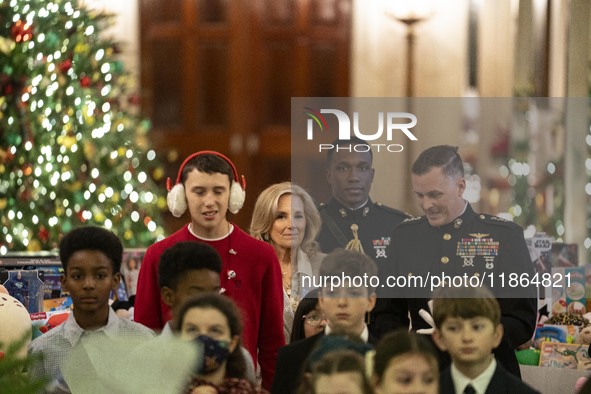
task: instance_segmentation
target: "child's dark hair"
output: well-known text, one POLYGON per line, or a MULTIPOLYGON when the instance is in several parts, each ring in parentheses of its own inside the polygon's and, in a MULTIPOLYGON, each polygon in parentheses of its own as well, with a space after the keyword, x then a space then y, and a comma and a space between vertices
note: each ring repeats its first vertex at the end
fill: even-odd
POLYGON ((429 340, 421 335, 406 329, 399 329, 385 335, 377 345, 374 357, 373 373, 376 383, 380 383, 387 368, 391 360, 399 356, 408 355, 418 355, 424 357, 427 362, 432 365, 433 371, 438 375, 439 371, 438 362, 438 355, 434 347, 429 340))
POLYGON ((322 336, 316 343, 306 360, 305 370, 309 370, 313 369, 316 363, 327 354, 335 351, 344 349, 353 351, 361 355, 364 355, 371 350, 373 350, 373 346, 363 341, 360 336, 355 335, 351 335, 342 331, 334 331, 329 334, 322 336))
POLYGON ((299 394, 310 393, 315 393, 315 387, 317 379, 323 375, 331 375, 341 373, 358 373, 360 378, 361 387, 363 394, 371 394, 373 392, 365 371, 365 360, 363 356, 354 350, 344 349, 338 349, 325 354, 319 361, 315 363, 311 372, 306 379, 303 379, 298 391, 299 394))
POLYGON ((59 246, 59 253, 61 262, 65 272, 67 272, 68 262, 72 255, 78 251, 85 250, 92 250, 101 252, 111 261, 114 274, 120 271, 123 252, 123 247, 119 238, 113 233, 105 228, 94 226, 86 226, 74 229, 65 235, 61 240, 59 246))
POLYGON ((189 173, 196 169, 200 172, 208 174, 220 173, 227 175, 231 185, 234 180, 234 173, 232 168, 229 163, 219 156, 209 153, 203 153, 205 154, 200 154, 188 161, 182 169, 181 178, 181 183, 184 185, 189 173))
POLYGON ((294 312, 294 316, 293 325, 290 338, 290 343, 294 342, 301 339, 305 339, 304 323, 305 325, 304 316, 306 315, 315 309, 318 304, 318 297, 319 289, 314 289, 309 292, 306 295, 300 302, 297 307, 296 311, 294 312))
POLYGON ((478 317, 484 317, 490 320, 495 326, 501 323, 501 313, 499 303, 490 290, 484 287, 443 287, 437 289, 433 295, 433 317, 436 327, 441 327, 445 320, 449 318, 459 318, 468 319, 478 317))
MULTIPOLYGON (((205 309, 209 308, 217 310, 226 317, 230 331, 232 337, 237 336, 240 338, 243 328, 240 312, 234 302, 227 297, 219 294, 202 294, 188 299, 181 306, 179 310, 178 315, 173 327, 175 332, 181 332, 182 325, 186 314, 192 309, 197 308, 201 308, 205 309)), ((246 367, 244 358, 242 353, 240 339, 236 347, 227 360, 226 369, 226 377, 230 377, 243 379, 246 378, 246 367)))
POLYGON ((178 285, 179 279, 189 271, 194 270, 210 270, 220 274, 222 266, 221 259, 217 251, 209 245, 204 243, 189 241, 177 243, 163 252, 160 258, 158 268, 158 283, 160 288, 167 287, 173 289, 178 285))
MULTIPOLYGON (((338 248, 329 253, 323 260, 319 270, 320 279, 335 276, 339 277, 362 278, 366 275, 369 277, 376 276, 378 271, 376 263, 369 257, 359 252, 338 248)), ((368 282, 368 293, 374 293, 375 289, 370 287, 368 282)), ((348 286, 348 283, 341 283, 341 286, 348 286)))

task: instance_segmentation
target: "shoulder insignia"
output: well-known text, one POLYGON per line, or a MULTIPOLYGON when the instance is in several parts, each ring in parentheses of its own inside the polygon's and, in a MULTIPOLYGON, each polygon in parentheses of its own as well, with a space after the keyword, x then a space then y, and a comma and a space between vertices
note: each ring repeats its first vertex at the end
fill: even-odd
POLYGON ((509 220, 496 216, 491 216, 490 219, 502 222, 509 222, 509 220))
POLYGON ((413 216, 409 214, 401 211, 397 209, 390 207, 378 202, 373 202, 376 207, 381 209, 387 212, 396 214, 405 218, 406 218, 413 216))
POLYGON ((415 217, 410 217, 404 220, 402 223, 412 223, 419 222, 423 220, 424 216, 419 216, 415 217))
POLYGON ((509 227, 513 227, 518 226, 517 224, 510 220, 505 219, 501 217, 492 215, 484 214, 478 214, 477 216, 479 220, 486 223, 491 224, 503 225, 509 227))

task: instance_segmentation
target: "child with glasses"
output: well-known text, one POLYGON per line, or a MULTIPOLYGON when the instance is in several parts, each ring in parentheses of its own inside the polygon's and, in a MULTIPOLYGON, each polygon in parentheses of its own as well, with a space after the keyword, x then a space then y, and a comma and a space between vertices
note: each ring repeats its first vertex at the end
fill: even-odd
POLYGON ((291 333, 290 343, 313 336, 323 331, 327 323, 327 321, 318 304, 318 289, 312 289, 305 298, 301 300, 294 314, 294 321, 291 333))

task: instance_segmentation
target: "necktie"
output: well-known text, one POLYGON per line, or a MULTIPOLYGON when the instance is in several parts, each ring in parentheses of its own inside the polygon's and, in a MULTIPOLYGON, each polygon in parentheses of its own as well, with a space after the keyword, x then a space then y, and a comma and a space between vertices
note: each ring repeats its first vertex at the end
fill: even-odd
POLYGON ((476 394, 476 391, 471 384, 469 384, 465 387, 464 392, 464 394, 476 394))

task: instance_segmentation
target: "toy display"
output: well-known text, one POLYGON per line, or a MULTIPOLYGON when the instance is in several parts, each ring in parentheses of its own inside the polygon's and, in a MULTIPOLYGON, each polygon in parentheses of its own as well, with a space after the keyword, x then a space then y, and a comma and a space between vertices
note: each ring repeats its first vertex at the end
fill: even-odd
POLYGON ((591 326, 587 326, 580 329, 576 339, 576 343, 581 344, 591 344, 591 326))
POLYGON ((8 294, 0 293, 0 354, 4 353, 11 343, 25 340, 17 354, 22 357, 26 357, 27 351, 27 347, 31 340, 31 322, 28 311, 20 301, 8 294))
POLYGON ((542 344, 540 356, 540 366, 547 367, 563 368, 583 370, 591 370, 591 359, 588 352, 588 346, 581 344, 569 344, 553 342, 544 342, 542 344))
POLYGON ((10 295, 20 301, 30 313, 38 312, 42 310, 42 306, 44 290, 43 273, 36 270, 20 270, 0 271, 0 281, 6 289, 10 295))

